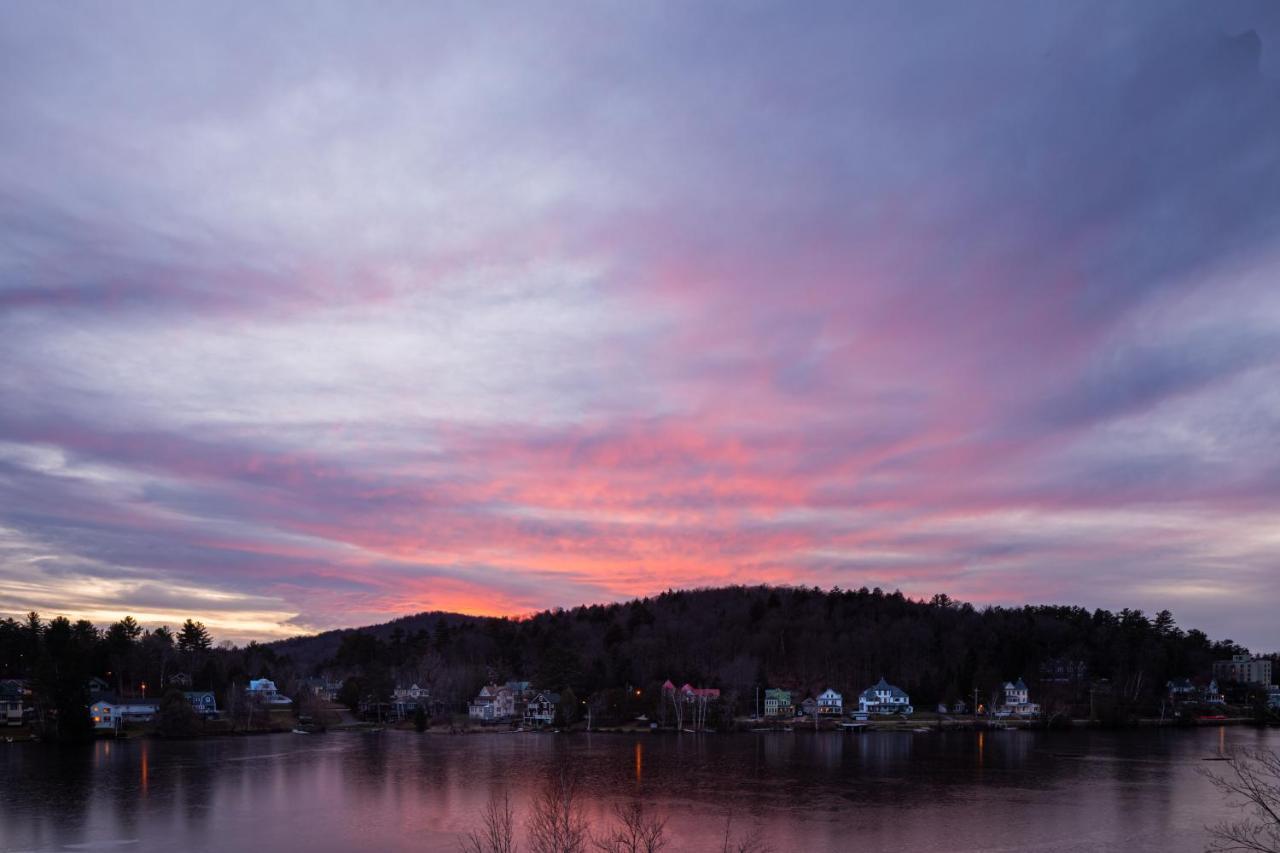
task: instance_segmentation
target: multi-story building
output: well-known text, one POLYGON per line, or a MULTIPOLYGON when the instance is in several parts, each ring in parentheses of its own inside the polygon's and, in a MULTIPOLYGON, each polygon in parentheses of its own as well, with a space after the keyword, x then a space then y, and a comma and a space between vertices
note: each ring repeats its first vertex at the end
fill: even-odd
POLYGON ((831 716, 838 717, 843 714, 843 699, 842 694, 829 688, 817 697, 817 713, 821 716, 831 716))
POLYGON ((866 714, 900 714, 909 715, 913 713, 913 708, 908 694, 900 688, 890 684, 882 677, 878 683, 863 691, 859 697, 859 711, 866 714))
POLYGON ((1251 684, 1269 686, 1272 680, 1272 662, 1269 658, 1253 657, 1247 654, 1236 654, 1228 661, 1218 661, 1213 664, 1213 673, 1215 678, 1221 681, 1232 681, 1244 684, 1251 684))
POLYGON ((790 691, 776 688, 770 688, 765 691, 764 706, 764 713, 766 717, 794 717, 794 707, 790 691))

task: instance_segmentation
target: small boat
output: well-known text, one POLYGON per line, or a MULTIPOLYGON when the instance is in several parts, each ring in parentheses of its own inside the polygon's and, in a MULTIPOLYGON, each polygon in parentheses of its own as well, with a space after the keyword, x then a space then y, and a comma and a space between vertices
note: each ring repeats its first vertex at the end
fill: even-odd
POLYGON ((294 728, 291 733, 304 735, 306 734, 310 734, 310 732, 300 728, 294 728))

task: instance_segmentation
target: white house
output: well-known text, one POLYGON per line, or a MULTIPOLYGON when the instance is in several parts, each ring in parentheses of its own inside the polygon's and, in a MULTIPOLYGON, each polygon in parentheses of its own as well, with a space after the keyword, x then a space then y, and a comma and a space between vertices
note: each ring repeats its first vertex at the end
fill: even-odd
POLYGON ((246 694, 249 698, 258 700, 268 705, 288 705, 293 702, 290 698, 279 693, 275 684, 271 679, 252 679, 246 689, 246 694))
POLYGON ((24 698, 28 691, 25 683, 16 679, 7 679, 0 682, 0 725, 15 726, 21 726, 24 720, 24 698))
POLYGON ((158 702, 142 700, 117 700, 114 696, 102 695, 90 705, 90 715, 94 730, 117 731, 126 725, 151 721, 158 710, 158 702))
POLYGON ((1000 716, 1034 716, 1040 713, 1039 705, 1029 700, 1029 690, 1023 679, 1019 678, 1017 682, 1007 682, 1002 686, 1003 702, 1001 707, 996 713, 1000 716))
POLYGON ((493 684, 483 686, 478 696, 468 705, 469 716, 474 720, 485 722, 508 719, 515 717, 515 693, 510 687, 493 684))
POLYGON ((843 697, 840 693, 829 688, 817 697, 818 716, 833 716, 840 717, 843 713, 843 697))
POLYGON ((877 684, 864 690, 859 696, 859 708, 862 713, 875 714, 896 714, 911 715, 913 711, 908 694, 900 688, 890 684, 882 677, 877 684))

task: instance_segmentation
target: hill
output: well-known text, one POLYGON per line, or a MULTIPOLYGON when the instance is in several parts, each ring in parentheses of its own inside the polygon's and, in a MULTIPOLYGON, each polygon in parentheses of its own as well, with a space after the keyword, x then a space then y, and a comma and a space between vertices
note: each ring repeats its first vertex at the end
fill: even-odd
POLYGON ((433 694, 449 704, 460 703, 486 680, 520 679, 586 696, 600 689, 629 685, 652 686, 668 678, 719 687, 729 696, 750 697, 761 684, 815 692, 830 686, 852 695, 884 676, 909 691, 922 704, 986 695, 1005 680, 1023 677, 1042 694, 1049 684, 1062 686, 1060 692, 1104 682, 1123 703, 1155 702, 1170 678, 1208 674, 1213 661, 1241 650, 1232 640, 1211 641, 1202 631, 1180 629, 1166 610, 1151 618, 1138 610, 1108 611, 1066 606, 985 607, 980 609, 939 595, 928 601, 911 600, 897 592, 760 586, 736 586, 671 592, 627 602, 550 610, 520 620, 425 613, 380 625, 270 644, 279 657, 309 674, 322 673, 338 679, 359 675, 375 684, 415 682, 432 686, 433 694))

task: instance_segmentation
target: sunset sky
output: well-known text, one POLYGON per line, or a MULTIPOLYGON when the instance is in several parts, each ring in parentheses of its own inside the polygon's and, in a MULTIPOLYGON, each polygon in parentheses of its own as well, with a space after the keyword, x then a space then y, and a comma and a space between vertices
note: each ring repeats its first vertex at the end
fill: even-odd
POLYGON ((269 638, 436 609, 508 615, 693 586, 763 582, 943 593, 977 603, 1060 603, 1173 611, 1179 622, 1268 651, 1280 643, 1280 3, 1005 2, 759 3, 5 3, 0 19, 0 615, 36 610, 107 622, 130 612, 147 626, 201 617, 219 639, 269 638))

